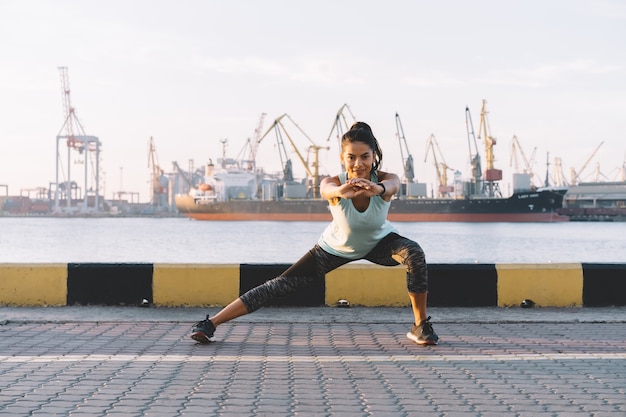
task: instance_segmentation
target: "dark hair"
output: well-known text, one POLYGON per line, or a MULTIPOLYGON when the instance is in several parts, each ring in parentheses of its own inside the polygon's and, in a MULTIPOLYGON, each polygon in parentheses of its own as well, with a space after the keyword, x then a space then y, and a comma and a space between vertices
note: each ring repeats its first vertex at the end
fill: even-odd
POLYGON ((374 162, 371 168, 376 172, 382 164, 383 154, 377 140, 373 134, 371 127, 366 122, 355 122, 347 132, 342 136, 341 143, 342 153, 347 143, 360 142, 364 143, 372 149, 374 154, 374 162))
POLYGON ((356 121, 350 128, 350 130, 357 129, 365 129, 372 133, 372 129, 371 128, 367 123, 359 121, 356 121))

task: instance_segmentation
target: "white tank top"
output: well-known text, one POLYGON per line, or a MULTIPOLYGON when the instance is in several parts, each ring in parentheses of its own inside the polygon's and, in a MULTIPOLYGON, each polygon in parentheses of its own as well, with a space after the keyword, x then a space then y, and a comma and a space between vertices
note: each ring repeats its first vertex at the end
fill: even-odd
MULTIPOLYGON (((322 234, 318 242, 319 246, 330 254, 350 259, 360 259, 372 250, 379 241, 390 233, 397 230, 387 221, 387 216, 391 202, 387 202, 380 196, 370 197, 368 208, 363 212, 359 212, 354 206, 351 199, 339 199, 338 204, 329 206, 333 219, 322 234)), ((339 176, 341 183, 345 183, 347 179, 347 173, 343 172, 339 176)), ((374 182, 379 180, 374 172, 370 180, 374 182)))

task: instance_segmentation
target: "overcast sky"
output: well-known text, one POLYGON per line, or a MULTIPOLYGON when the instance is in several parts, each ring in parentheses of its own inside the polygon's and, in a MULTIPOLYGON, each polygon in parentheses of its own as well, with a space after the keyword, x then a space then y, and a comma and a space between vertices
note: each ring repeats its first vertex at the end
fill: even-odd
MULTIPOLYGON (((196 167, 221 156, 221 139, 228 139, 227 153, 235 157, 253 135, 261 114, 266 113, 264 129, 286 112, 317 145, 332 147, 320 155, 323 174, 339 172, 337 139, 327 140, 338 110, 346 103, 356 118, 370 123, 384 150, 384 169, 403 173, 395 117, 398 112, 419 182, 436 183, 432 158, 424 162, 427 140, 433 133, 447 163, 467 176, 468 146, 464 109, 467 105, 477 132, 482 100, 486 100, 491 134, 496 138, 495 165, 504 171, 503 192, 508 193, 511 174, 511 140, 515 134, 528 158, 535 154, 533 169, 543 181, 547 154, 560 159, 566 176, 588 163, 580 178, 592 181, 598 168, 601 180, 618 180, 626 153, 626 2, 616 0, 434 1, 328 1, 203 1, 123 0, 92 1, 0 0, 0 184, 9 185, 9 195, 19 195, 21 190, 47 186, 55 180, 56 137, 65 121, 59 67, 68 67, 72 104, 87 134, 97 136, 102 143, 102 166, 106 199, 119 191, 139 192, 141 202, 149 199, 148 141, 153 136, 160 167, 171 173, 173 160, 187 168, 191 159, 196 167)), ((280 169, 275 134, 270 134, 260 143, 258 164, 270 172, 280 169)), ((303 154, 310 143, 293 128, 292 137, 303 154)), ((72 178, 83 185, 81 169, 72 167, 72 178)), ((304 173, 296 157, 292 154, 296 175, 304 173)))

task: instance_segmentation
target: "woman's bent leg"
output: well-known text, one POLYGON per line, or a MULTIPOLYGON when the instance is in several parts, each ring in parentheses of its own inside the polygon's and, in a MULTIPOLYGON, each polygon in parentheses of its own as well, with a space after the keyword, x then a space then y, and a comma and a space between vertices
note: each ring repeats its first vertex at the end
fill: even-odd
POLYGON ((418 243, 395 233, 392 233, 383 239, 366 257, 369 261, 379 264, 388 266, 402 264, 407 267, 407 287, 414 317, 414 326, 407 336, 419 344, 437 344, 438 337, 432 328, 427 313, 427 302, 428 282, 427 269, 424 252, 418 243))
POLYGON ((407 269, 407 288, 410 293, 424 293, 428 292, 428 275, 424 252, 418 243, 395 233, 391 233, 380 241, 371 252, 366 255, 365 259, 380 265, 390 266, 401 264, 405 265, 407 269))

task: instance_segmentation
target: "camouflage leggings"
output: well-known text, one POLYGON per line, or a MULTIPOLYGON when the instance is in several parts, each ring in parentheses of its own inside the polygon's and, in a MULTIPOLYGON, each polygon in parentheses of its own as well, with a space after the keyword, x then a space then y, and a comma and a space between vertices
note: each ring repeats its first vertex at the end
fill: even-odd
MULTIPOLYGON (((316 244, 312 249, 299 260, 279 276, 260 285, 248 291, 240 297, 248 312, 250 313, 279 298, 290 295, 300 288, 315 280, 324 279, 325 274, 354 260, 329 254, 316 244)), ((391 233, 384 238, 366 255, 362 258, 376 264, 387 266, 406 265, 407 269, 407 288, 409 292, 418 293, 423 293, 428 291, 427 271, 424 252, 418 243, 395 233, 391 233)))

